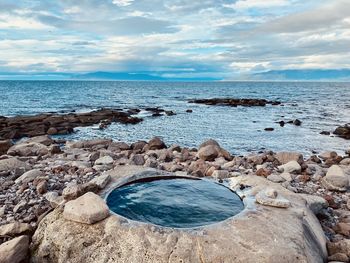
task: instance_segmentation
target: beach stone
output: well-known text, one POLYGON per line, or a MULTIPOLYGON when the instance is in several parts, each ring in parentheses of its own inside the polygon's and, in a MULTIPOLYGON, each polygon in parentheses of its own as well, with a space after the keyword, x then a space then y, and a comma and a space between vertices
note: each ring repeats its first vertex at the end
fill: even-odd
POLYGON ((10 140, 0 140, 0 156, 7 153, 7 152, 13 145, 12 141, 10 140))
POLYGON ((81 223, 88 224, 93 224, 102 220, 109 216, 109 211, 108 207, 102 198, 92 192, 88 192, 82 196, 72 201, 67 202, 65 205, 63 215, 65 219, 81 223))
POLYGON ((324 152, 320 154, 319 153, 319 158, 321 158, 323 160, 334 159, 338 157, 338 154, 336 152, 332 151, 326 151, 328 152, 324 152))
POLYGON ((267 190, 262 190, 255 196, 257 204, 258 203, 267 206, 269 206, 281 208, 286 208, 290 207, 291 204, 290 201, 282 197, 278 196, 274 198, 267 196, 271 191, 272 190, 265 191, 267 190))
MULTIPOLYGON (((26 235, 31 233, 32 231, 32 226, 26 223, 22 223, 15 221, 17 222, 15 222, 0 226, 0 236, 8 236, 15 237, 21 235, 26 235)), ((0 261, 1 263, 1 258, 0 261)))
POLYGON ((108 150, 115 152, 118 151, 122 151, 129 150, 130 148, 130 147, 127 143, 123 142, 113 142, 109 145, 108 150))
POLYGON ((225 170, 216 170, 212 173, 212 177, 214 177, 216 179, 225 179, 230 177, 230 175, 229 171, 225 170))
POLYGON ((147 144, 147 142, 143 141, 138 141, 134 143, 131 146, 132 150, 135 152, 142 152, 142 151, 147 144))
POLYGON ((339 164, 342 165, 349 166, 350 164, 350 158, 346 158, 342 160, 339 164))
POLYGON ((63 189, 62 194, 62 195, 65 200, 72 200, 77 198, 83 194, 83 190, 81 185, 73 183, 70 184, 69 184, 63 189))
POLYGON ((294 180, 295 179, 295 175, 289 174, 291 173, 284 172, 279 175, 284 179, 286 180, 284 181, 290 182, 294 180))
POLYGON ((145 164, 144 156, 141 154, 136 154, 132 156, 130 160, 130 163, 134 165, 140 165, 140 166, 145 164))
POLYGON ((17 144, 13 146, 9 149, 7 153, 8 155, 17 156, 22 156, 26 157, 31 156, 41 156, 45 155, 49 153, 49 151, 48 147, 40 143, 30 142, 28 143, 23 143, 17 144))
POLYGON ((57 192, 49 192, 44 195, 44 196, 46 199, 50 204, 52 208, 55 208, 60 205, 64 203, 65 202, 65 198, 64 200, 63 196, 59 196, 57 192))
POLYGON ((275 156, 275 157, 282 165, 285 164, 290 163, 288 162, 295 161, 299 163, 299 164, 303 163, 303 155, 299 153, 295 152, 278 152, 275 156))
POLYGON ((46 135, 41 135, 43 136, 38 136, 32 137, 26 140, 25 143, 37 143, 42 144, 46 146, 49 146, 54 143, 54 142, 50 136, 46 135))
POLYGON ((322 180, 323 185, 328 189, 330 190, 339 191, 346 191, 349 185, 349 180, 340 166, 336 165, 332 165, 328 170, 325 177, 322 180))
POLYGON ((21 263, 25 260, 27 259, 28 255, 29 241, 29 237, 25 235, 19 237, 17 237, 0 245, 0 262, 3 263, 21 263))
POLYGON ((276 183, 281 183, 285 181, 286 180, 279 175, 277 174, 272 174, 267 177, 268 180, 273 182, 276 183))
POLYGON ((100 171, 104 171, 109 170, 113 168, 113 165, 114 161, 112 157, 108 156, 104 156, 102 157, 101 157, 95 161, 94 166, 93 168, 100 171))
POLYGON ((72 148, 100 148, 107 148, 112 142, 112 140, 110 139, 95 139, 93 140, 89 140, 72 142, 68 142, 66 145, 67 147, 72 148))
POLYGON ((334 228, 335 232, 344 236, 348 238, 350 237, 350 225, 349 223, 339 222, 334 228))
POLYGON ((336 242, 327 242, 327 247, 329 255, 333 255, 337 253, 342 253, 350 257, 350 239, 346 239, 336 242))
POLYGON ((272 198, 274 199, 276 198, 278 194, 276 190, 271 188, 269 188, 265 190, 265 194, 268 198, 272 198))
POLYGON ((258 176, 267 177, 270 175, 271 175, 271 171, 265 168, 260 168, 256 171, 256 175, 258 176))
POLYGON ((99 190, 100 190, 104 189, 107 184, 108 184, 111 179, 110 175, 107 173, 105 173, 92 179, 88 184, 96 186, 99 190))
POLYGON ((21 161, 15 157, 11 157, 11 158, 0 160, 0 172, 15 171, 18 176, 22 175, 25 172, 31 169, 30 165, 22 161, 21 161))
POLYGON ((214 145, 208 145, 199 149, 198 154, 199 158, 205 161, 214 161, 219 155, 219 149, 214 145))
POLYGON ((46 193, 47 191, 48 186, 48 182, 45 180, 43 180, 39 182, 36 187, 36 190, 39 195, 42 195, 46 193))
POLYGON ((299 163, 296 161, 291 161, 283 165, 279 166, 278 167, 278 168, 280 172, 293 173, 299 173, 301 171, 301 167, 299 163))
POLYGON ((307 205, 311 211, 313 211, 315 215, 320 214, 322 210, 327 208, 328 206, 328 202, 323 198, 319 196, 306 194, 300 194, 301 197, 306 200, 307 205))
POLYGON ((349 258, 346 254, 342 253, 337 253, 335 254, 334 254, 328 257, 328 261, 331 262, 335 263, 340 262, 349 262, 349 258))
POLYGON ((155 137, 151 139, 148 143, 149 149, 152 150, 158 150, 167 148, 164 142, 158 137, 155 137))
POLYGON ((44 175, 42 171, 38 169, 34 169, 26 172, 18 178, 15 181, 16 184, 27 183, 32 182, 35 178, 40 177, 44 175))

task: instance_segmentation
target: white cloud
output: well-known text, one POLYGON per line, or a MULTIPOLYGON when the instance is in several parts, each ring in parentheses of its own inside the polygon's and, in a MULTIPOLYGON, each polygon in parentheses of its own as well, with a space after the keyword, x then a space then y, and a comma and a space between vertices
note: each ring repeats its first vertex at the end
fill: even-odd
POLYGON ((127 6, 131 5, 134 1, 135 0, 113 0, 112 3, 118 6, 127 6))
POLYGON ((231 8, 238 10, 242 9, 261 8, 267 8, 281 6, 285 6, 290 4, 290 2, 286 0, 240 0, 235 3, 223 6, 231 8))

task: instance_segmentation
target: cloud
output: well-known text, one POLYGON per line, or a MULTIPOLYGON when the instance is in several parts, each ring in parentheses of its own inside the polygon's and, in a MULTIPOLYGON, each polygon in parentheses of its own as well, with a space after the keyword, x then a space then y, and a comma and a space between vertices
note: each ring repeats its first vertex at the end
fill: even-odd
POLYGON ((244 9, 261 8, 269 8, 279 6, 285 6, 290 4, 290 1, 284 0, 240 0, 235 3, 227 5, 224 6, 226 7, 238 10, 244 9))

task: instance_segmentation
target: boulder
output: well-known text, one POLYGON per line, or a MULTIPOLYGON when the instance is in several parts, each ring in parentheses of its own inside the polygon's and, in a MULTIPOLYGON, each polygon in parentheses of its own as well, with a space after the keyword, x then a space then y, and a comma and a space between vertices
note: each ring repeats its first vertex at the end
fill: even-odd
POLYGON ((104 171, 109 170, 113 168, 113 165, 114 161, 112 157, 108 156, 103 156, 96 160, 94 164, 94 169, 101 171, 104 171))
POLYGON ((65 204, 63 215, 65 219, 81 223, 88 224, 93 224, 102 220, 109 216, 109 211, 108 207, 104 201, 97 195, 91 192, 89 192, 76 199, 65 204))
POLYGON ((301 167, 299 163, 296 161, 291 161, 283 165, 279 166, 278 167, 278 168, 280 172, 289 173, 299 173, 301 171, 301 167))
POLYGON ((12 141, 10 140, 0 140, 0 156, 7 153, 8 149, 10 149, 13 145, 12 141))
POLYGON ((0 173, 2 172, 13 171, 11 172, 16 171, 17 176, 18 175, 21 175, 26 171, 30 170, 32 168, 28 164, 22 161, 21 161, 15 157, 13 157, 11 158, 0 160, 0 173))
POLYGON ((276 183, 281 183, 285 181, 285 179, 279 175, 277 174, 272 174, 267 177, 268 180, 273 182, 276 183))
POLYGON ((346 191, 349 185, 349 180, 340 166, 336 165, 332 165, 328 170, 326 176, 322 179, 322 183, 327 189, 337 191, 346 191))
POLYGON ((332 151, 326 151, 328 152, 324 152, 320 154, 319 153, 319 158, 320 158, 325 161, 329 159, 334 159, 338 157, 338 154, 336 152, 332 151))
POLYGON ((339 126, 338 129, 337 127, 333 133, 336 135, 345 139, 350 139, 350 127, 349 125, 345 125, 343 126, 339 126))
POLYGON ((211 176, 215 178, 216 179, 225 179, 231 177, 229 171, 225 170, 217 170, 213 171, 213 172, 211 176))
POLYGON ((319 214, 324 209, 328 207, 328 202, 323 198, 319 196, 306 194, 300 194, 301 197, 306 200, 307 205, 311 211, 313 211, 315 215, 319 214))
POLYGON ((59 196, 57 192, 49 192, 44 195, 44 196, 48 202, 49 202, 52 208, 55 208, 60 205, 64 203, 65 203, 65 198, 64 200, 63 196, 59 196))
POLYGON ((111 178, 109 174, 107 173, 105 173, 101 175, 94 178, 90 181, 89 180, 88 184, 99 190, 101 190, 105 188, 105 187, 109 182, 111 178))
POLYGON ((49 146, 54 143, 54 142, 50 136, 46 135, 41 135, 43 136, 38 136, 30 138, 25 141, 27 143, 37 143, 42 144, 46 146, 49 146))
POLYGON ((48 147, 43 144, 39 143, 32 142, 28 143, 23 143, 17 144, 13 146, 9 149, 7 153, 8 155, 17 156, 26 156, 24 157, 31 156, 41 156, 45 155, 49 153, 49 151, 48 147))
POLYGON ((18 178, 15 181, 16 184, 28 183, 32 181, 36 178, 44 175, 43 172, 38 169, 34 169, 26 172, 18 178))
POLYGON ((68 184, 64 189, 63 188, 62 195, 65 200, 72 200, 77 198, 83 194, 83 190, 81 185, 74 183, 70 183, 72 184, 68 184))
POLYGON ((157 150, 167 148, 164 142, 158 137, 155 137, 149 141, 148 144, 150 150, 157 150))
MULTIPOLYGON (((32 226, 26 223, 15 222, 4 225, 0 226, 0 236, 6 236, 15 237, 21 235, 27 235, 31 233, 32 231, 32 226)), ((0 261, 1 263, 1 258, 0 261)))
POLYGON ((0 245, 0 262, 3 263, 20 263, 27 259, 28 258, 29 238, 28 236, 24 235, 19 237, 18 237, 4 243, 0 245))
POLYGON ((145 163, 144 156, 141 154, 136 154, 132 156, 130 160, 130 163, 134 165, 144 165, 145 163))
POLYGON ((198 152, 198 154, 199 158, 205 161, 213 161, 219 156, 219 152, 220 150, 217 146, 213 145, 206 145, 208 146, 201 147, 198 152))
POLYGON ((276 193, 272 196, 271 193, 271 189, 266 189, 261 191, 254 197, 256 198, 256 202, 263 205, 268 206, 276 207, 281 208, 286 208, 290 207, 291 204, 290 201, 280 196, 276 193))
POLYGON ((282 165, 285 164, 286 164, 291 161, 295 161, 302 165, 303 161, 303 155, 299 153, 295 152, 278 152, 275 156, 275 157, 282 165))

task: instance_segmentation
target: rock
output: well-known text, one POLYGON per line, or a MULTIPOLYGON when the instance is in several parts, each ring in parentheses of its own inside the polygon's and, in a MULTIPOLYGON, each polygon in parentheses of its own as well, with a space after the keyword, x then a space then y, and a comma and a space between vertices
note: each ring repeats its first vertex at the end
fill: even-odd
POLYGON ((349 223, 345 223, 341 222, 337 224, 334 228, 335 232, 341 234, 348 238, 350 237, 350 225, 349 223))
POLYGON ((64 209, 63 215, 65 219, 81 223, 88 224, 93 224, 102 220, 109 216, 109 210, 103 199, 102 199, 97 195, 91 192, 89 192, 75 200, 67 202, 64 209))
POLYGON ((31 166, 26 163, 22 161, 21 161, 15 157, 12 157, 12 158, 0 160, 0 173, 10 171, 15 171, 17 175, 21 175, 26 171, 30 170, 31 166))
POLYGON ((29 237, 25 235, 18 237, 4 243, 0 245, 0 262, 3 263, 20 263, 27 259, 28 255, 29 241, 29 237))
POLYGON ((7 153, 8 155, 17 156, 26 156, 24 157, 31 156, 41 156, 45 155, 49 153, 49 151, 48 147, 40 143, 30 142, 28 143, 23 143, 17 144, 13 146, 9 149, 7 153))
POLYGON ((345 139, 350 139, 350 126, 348 125, 344 125, 346 126, 340 126, 337 128, 336 129, 333 133, 336 135, 345 139))
POLYGON ((40 177, 44 175, 43 172, 38 169, 34 169, 26 172, 18 178, 15 181, 16 184, 20 184, 32 182, 35 178, 40 177))
POLYGON ((262 107, 266 106, 268 104, 275 105, 279 105, 282 103, 278 101, 269 101, 264 99, 242 98, 238 99, 234 98, 213 98, 211 99, 202 99, 190 100, 189 103, 193 103, 209 105, 216 105, 234 107, 240 106, 247 107, 257 106, 262 107))
POLYGON ((290 182, 292 181, 296 178, 289 173, 283 172, 285 173, 281 173, 280 176, 281 177, 284 179, 286 179, 284 180, 290 182))
POLYGON ((47 192, 48 184, 46 180, 43 180, 39 182, 36 187, 36 190, 39 195, 42 195, 46 193, 47 192))
POLYGON ((63 190, 62 195, 65 200, 72 200, 77 198, 83 194, 83 190, 81 186, 81 185, 76 184, 72 183, 66 186, 63 190))
POLYGON ((320 134, 323 135, 329 135, 332 134, 328 131, 321 131, 320 134))
POLYGON ((298 119, 295 119, 293 122, 294 125, 297 126, 301 126, 302 122, 298 119))
POLYGON ((95 161, 94 165, 94 169, 101 171, 105 171, 109 170, 113 168, 113 165, 114 161, 112 157, 108 156, 103 156, 95 161))
POLYGON ((332 165, 328 170, 326 176, 322 179, 322 183, 327 189, 337 191, 346 191, 349 185, 349 181, 348 178, 343 171, 338 165, 332 165))
POLYGON ((214 177, 216 179, 225 179, 230 177, 230 175, 229 171, 225 170, 216 170, 212 173, 212 177, 214 177))
POLYGON ((274 131, 274 128, 266 128, 263 130, 268 131, 274 131))
POLYGON ((108 139, 96 139, 92 140, 89 140, 73 142, 70 142, 66 144, 69 148, 107 148, 112 142, 112 140, 108 139))
POLYGON ((299 195, 306 201, 307 205, 311 211, 313 211, 315 215, 319 214, 322 210, 327 208, 328 206, 328 202, 323 198, 315 195, 301 194, 299 195))
POLYGON ((46 135, 41 135, 43 136, 38 136, 30 138, 25 141, 25 143, 37 143, 42 144, 46 146, 49 146, 54 143, 54 142, 50 136, 46 135))
MULTIPOLYGON (((0 236, 6 236, 15 237, 21 235, 28 235, 32 233, 32 226, 26 223, 14 222, 12 223, 0 226, 0 236)), ((1 258, 0 261, 1 263, 1 258)))
POLYGON ((296 161, 291 161, 283 165, 279 166, 278 167, 279 171, 286 173, 299 173, 301 171, 301 167, 299 163, 296 161))
POLYGON ((268 198, 272 198, 274 199, 276 198, 278 194, 276 190, 271 188, 269 188, 265 190, 265 194, 268 198))
POLYGON ((111 178, 109 174, 107 173, 105 173, 101 175, 96 177, 89 182, 88 184, 93 185, 97 187, 97 189, 101 190, 105 188, 105 187, 109 182, 111 178))
POLYGON ((113 142, 109 145, 108 150, 115 152, 120 151, 122 151, 129 150, 130 148, 130 147, 127 143, 123 142, 113 142))
POLYGON ((342 253, 350 257, 350 239, 346 239, 336 242, 329 242, 327 243, 327 247, 329 255, 333 255, 337 253, 342 253))
POLYGON ((268 177, 271 173, 271 171, 267 169, 263 168, 259 168, 256 172, 256 175, 259 176, 268 177))
POLYGON ((338 157, 338 154, 336 152, 332 151, 327 151, 329 152, 324 152, 320 154, 319 153, 319 158, 321 158, 323 160, 334 159, 338 157))
POLYGON ((142 151, 147 144, 147 142, 143 141, 139 141, 134 143, 131 145, 132 150, 135 152, 142 152, 142 151))
POLYGON ((155 137, 148 142, 149 148, 151 150, 158 150, 167 148, 164 142, 158 137, 155 137))
POLYGON ((275 156, 275 157, 282 165, 287 163, 291 161, 295 161, 302 165, 303 161, 303 155, 299 153, 293 152, 278 152, 275 156))
POLYGON ((26 209, 28 205, 26 200, 22 200, 13 208, 13 212, 16 213, 21 212, 21 211, 26 209))
POLYGON ((10 140, 0 140, 0 156, 7 153, 7 152, 13 145, 12 141, 10 140))
POLYGON ((47 131, 48 136, 49 135, 53 135, 58 134, 58 130, 54 127, 50 127, 47 131))
POLYGON ((140 166, 145 164, 144 156, 141 154, 136 154, 132 156, 130 160, 130 163, 134 165, 140 165, 140 166))
POLYGON ((349 262, 349 258, 346 254, 342 253, 338 253, 334 254, 328 257, 328 261, 331 262, 335 262, 333 263, 340 262, 349 262))
POLYGON ((268 180, 273 182, 276 183, 281 183, 285 181, 286 180, 279 175, 277 174, 272 174, 267 177, 268 180))
POLYGON ((284 198, 277 195, 277 197, 273 198, 272 198, 266 195, 272 191, 270 190, 269 189, 266 193, 266 190, 262 190, 255 196, 257 204, 258 203, 267 206, 269 206, 281 208, 286 208, 290 207, 291 204, 290 201, 284 198))
POLYGON ((198 154, 199 158, 205 161, 214 161, 219 155, 219 148, 214 145, 208 145, 199 149, 198 154))
POLYGON ((49 192, 44 195, 44 196, 46 199, 50 204, 52 208, 55 208, 60 205, 64 203, 65 201, 63 197, 58 195, 58 193, 56 192, 49 192))
POLYGON ((339 164, 341 165, 350 166, 350 158, 346 158, 342 160, 339 164))

